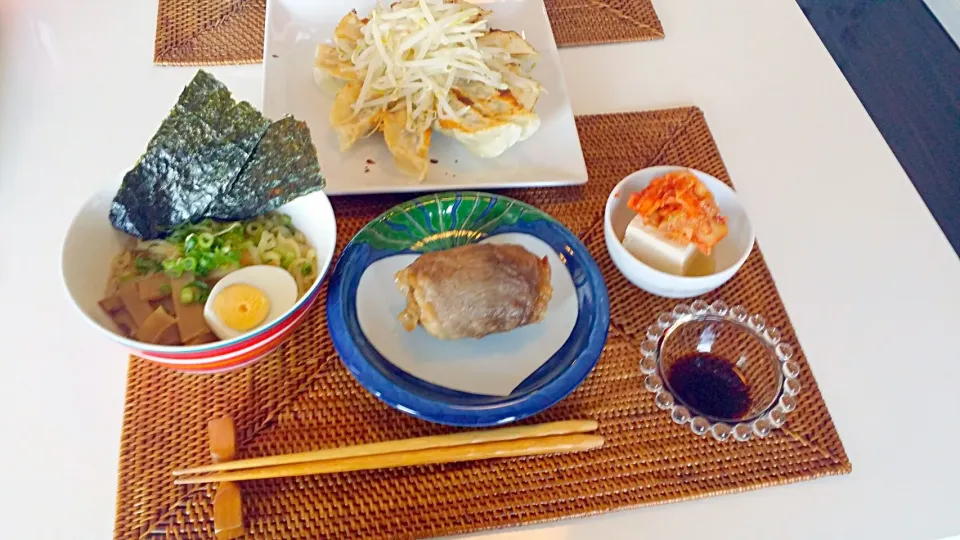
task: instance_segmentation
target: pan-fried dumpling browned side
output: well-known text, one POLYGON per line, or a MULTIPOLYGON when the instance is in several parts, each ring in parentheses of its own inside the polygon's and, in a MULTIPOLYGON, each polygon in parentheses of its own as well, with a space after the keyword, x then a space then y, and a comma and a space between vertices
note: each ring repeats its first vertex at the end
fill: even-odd
POLYGON ((468 8, 474 8, 479 10, 479 12, 471 18, 466 21, 468 23, 476 23, 488 18, 492 13, 492 11, 483 8, 478 5, 457 0, 445 0, 444 3, 451 4, 457 4, 461 6, 465 6, 468 8))
POLYGON ((423 254, 409 266, 396 274, 396 282, 401 291, 406 294, 407 306, 399 318, 406 330, 411 331, 419 324, 429 333, 438 338, 448 340, 482 337, 494 333, 509 331, 521 326, 542 321, 553 293, 550 266, 546 257, 540 259, 521 246, 506 244, 474 244, 446 250, 423 254))
POLYGON ((439 118, 434 123, 435 129, 448 136, 456 139, 475 155, 485 158, 491 158, 499 156, 507 149, 520 140, 523 131, 521 127, 506 120, 486 117, 475 108, 466 96, 454 88, 447 98, 447 102, 457 114, 454 118, 449 117, 439 118))
POLYGON ((361 89, 361 82, 350 82, 339 91, 330 112, 330 122, 338 134, 341 151, 346 151, 358 140, 369 136, 379 129, 383 120, 384 113, 383 109, 373 108, 365 108, 358 112, 354 112, 353 105, 357 100, 361 89))
POLYGON ((362 29, 365 25, 367 21, 358 17, 356 11, 352 10, 343 17, 335 29, 334 34, 334 38, 337 44, 337 48, 343 53, 345 59, 349 59, 351 55, 356 48, 357 42, 363 38, 362 29))
POLYGON ((494 55, 487 62, 488 67, 500 73, 505 83, 520 105, 529 111, 532 111, 542 92, 542 87, 537 81, 531 78, 531 73, 539 58, 539 53, 517 33, 512 31, 493 30, 477 39, 478 45, 494 55))
POLYGON ((448 102, 453 110, 458 112, 456 118, 439 118, 434 125, 440 132, 457 140, 475 155, 485 158, 495 158, 517 143, 529 137, 539 128, 540 118, 517 106, 516 102, 502 96, 489 100, 479 94, 476 101, 461 88, 454 87, 448 97, 448 102))
POLYGON ((510 55, 512 59, 520 64, 524 72, 528 73, 532 70, 539 58, 539 53, 516 32, 512 31, 496 30, 492 30, 477 38, 478 47, 490 49, 499 49, 504 51, 510 55))
POLYGON ((524 72, 519 64, 504 62, 494 59, 488 62, 488 66, 500 73, 503 78, 503 82, 507 85, 511 93, 522 107, 529 111, 533 110, 543 90, 541 85, 535 80, 529 77, 529 73, 524 72))
POLYGON ((344 81, 362 80, 362 74, 357 71, 351 60, 351 56, 355 50, 359 40, 363 39, 362 29, 366 21, 358 17, 355 11, 351 11, 340 21, 334 32, 334 45, 320 44, 316 47, 313 73, 315 81, 320 87, 332 95, 342 86, 344 81))
POLYGON ((472 101, 472 106, 485 117, 497 121, 505 121, 520 127, 521 129, 517 142, 524 141, 537 131, 540 125, 540 120, 538 116, 521 105, 510 90, 497 90, 487 85, 472 81, 465 81, 455 89, 461 100, 466 99, 472 101))
POLYGON ((346 80, 360 80, 360 75, 350 61, 341 59, 340 54, 334 46, 323 44, 319 44, 316 49, 314 65, 315 71, 320 70, 325 74, 337 79, 346 80))
POLYGON ((454 90, 461 101, 470 102, 473 108, 485 117, 496 120, 513 121, 519 118, 536 116, 528 109, 522 106, 510 90, 499 90, 489 85, 474 81, 462 81, 455 86, 454 90))
POLYGON ((405 174, 422 181, 426 174, 429 164, 428 156, 432 133, 429 126, 416 126, 411 130, 406 129, 407 114, 405 109, 401 108, 396 111, 386 113, 383 120, 382 129, 386 143, 398 168, 405 174))

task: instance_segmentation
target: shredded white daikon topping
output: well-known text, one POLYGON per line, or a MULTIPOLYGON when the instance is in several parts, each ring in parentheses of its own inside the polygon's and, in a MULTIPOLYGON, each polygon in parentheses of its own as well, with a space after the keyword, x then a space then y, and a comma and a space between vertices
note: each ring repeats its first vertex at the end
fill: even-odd
POLYGON ((501 73, 489 67, 488 62, 508 55, 504 50, 478 47, 477 39, 488 31, 485 13, 476 7, 458 2, 446 3, 441 0, 404 0, 387 7, 378 4, 362 29, 363 38, 359 40, 350 60, 358 71, 364 74, 362 88, 353 106, 355 113, 370 107, 402 106, 407 111, 407 128, 429 125, 437 114, 441 118, 453 118, 467 110, 454 111, 446 97, 458 79, 477 81, 500 90, 508 89, 501 73))

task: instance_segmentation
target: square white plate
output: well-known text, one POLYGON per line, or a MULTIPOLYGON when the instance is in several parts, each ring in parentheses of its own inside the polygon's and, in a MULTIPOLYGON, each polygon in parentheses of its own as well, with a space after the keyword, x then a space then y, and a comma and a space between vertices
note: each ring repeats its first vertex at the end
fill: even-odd
POLYGON ((380 133, 362 141, 345 153, 340 153, 335 131, 330 127, 328 117, 333 98, 315 85, 312 72, 316 44, 331 42, 334 29, 343 16, 353 8, 362 16, 367 16, 375 4, 375 0, 270 0, 268 4, 264 57, 265 73, 263 113, 274 120, 288 114, 308 123, 326 181, 328 195, 428 191, 452 189, 483 189, 584 184, 587 180, 586 168, 552 30, 541 0, 487 0, 474 2, 494 11, 489 20, 492 27, 519 32, 542 56, 533 74, 546 90, 534 109, 543 122, 537 133, 493 159, 477 158, 455 141, 439 134, 434 135, 430 152, 432 162, 426 178, 421 184, 397 171, 380 133))

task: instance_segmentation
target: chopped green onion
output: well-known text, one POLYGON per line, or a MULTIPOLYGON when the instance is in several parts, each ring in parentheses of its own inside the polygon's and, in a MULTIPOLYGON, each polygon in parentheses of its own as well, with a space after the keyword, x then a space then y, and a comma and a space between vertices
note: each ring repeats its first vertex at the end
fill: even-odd
POLYGON ((162 266, 164 271, 170 276, 174 278, 178 278, 183 275, 184 270, 178 259, 170 258, 163 261, 162 266))
POLYGON ((186 304, 192 303, 195 298, 194 287, 185 287, 181 289, 180 295, 180 299, 181 303, 186 304))
MULTIPOLYGON (((306 242, 303 233, 293 228, 291 216, 277 212, 273 212, 248 222, 221 222, 207 219, 195 224, 185 224, 172 230, 167 240, 173 244, 176 250, 172 256, 158 263, 147 254, 136 261, 137 275, 146 275, 153 271, 164 271, 172 278, 178 278, 186 273, 193 273, 199 281, 216 272, 228 272, 239 267, 255 262, 285 268, 296 275, 297 267, 303 276, 312 276, 316 266, 302 260, 301 248, 297 244, 306 242)), ((206 298, 210 287, 204 287, 201 281, 188 285, 194 302, 206 298)), ((305 260, 313 262, 309 255, 305 260)))
POLYGON ((211 233, 205 232, 198 235, 197 242, 200 248, 205 250, 210 248, 213 244, 214 240, 214 237, 211 233))
POLYGON ((184 290, 190 289, 193 296, 193 300, 197 302, 205 302, 209 296, 210 292, 210 286, 206 282, 199 280, 195 280, 185 285, 184 290))
POLYGON ((216 256, 213 254, 208 252, 201 254, 197 262, 196 273, 200 276, 204 276, 208 275, 210 271, 215 270, 218 266, 216 263, 216 256))

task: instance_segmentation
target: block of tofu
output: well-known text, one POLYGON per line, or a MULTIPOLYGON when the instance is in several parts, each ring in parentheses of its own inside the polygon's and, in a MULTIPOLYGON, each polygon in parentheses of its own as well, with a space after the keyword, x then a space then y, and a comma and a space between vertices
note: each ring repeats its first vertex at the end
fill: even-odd
POLYGON ((623 242, 624 248, 640 261, 658 270, 676 275, 685 275, 696 250, 694 243, 682 245, 665 238, 654 228, 645 225, 642 216, 638 215, 631 221, 626 230, 623 242))

